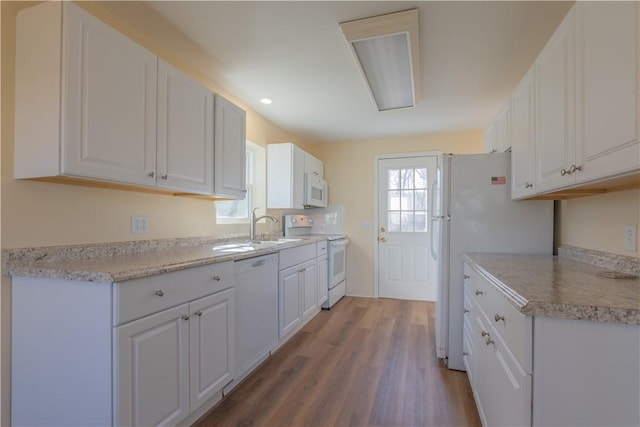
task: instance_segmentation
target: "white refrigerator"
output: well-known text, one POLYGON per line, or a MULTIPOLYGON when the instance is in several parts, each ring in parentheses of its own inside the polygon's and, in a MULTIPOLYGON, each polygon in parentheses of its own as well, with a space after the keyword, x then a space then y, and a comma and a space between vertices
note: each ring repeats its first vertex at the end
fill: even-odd
POLYGON ((464 370, 463 359, 463 266, 462 255, 467 252, 502 253, 553 254, 553 201, 512 201, 510 194, 510 153, 471 155, 441 155, 438 160, 438 176, 432 187, 431 244, 432 263, 437 267, 438 296, 436 304, 436 355, 445 361, 449 369, 464 370))

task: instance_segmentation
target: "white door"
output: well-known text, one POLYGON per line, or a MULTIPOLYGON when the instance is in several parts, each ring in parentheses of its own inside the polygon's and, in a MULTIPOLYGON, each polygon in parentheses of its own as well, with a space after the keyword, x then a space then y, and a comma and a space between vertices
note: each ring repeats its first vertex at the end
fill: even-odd
POLYGON ((314 312, 317 306, 318 297, 317 296, 317 261, 315 260, 309 261, 301 266, 302 270, 303 286, 303 304, 302 309, 303 311, 302 316, 305 318, 314 312))
POLYGON ((235 358, 234 351, 235 347, 234 312, 234 290, 233 288, 196 300, 190 304, 190 398, 192 412, 217 393, 235 377, 235 358))
POLYGON ((157 176, 157 185, 163 188, 205 194, 213 194, 213 93, 206 87, 197 82, 190 77, 160 60, 158 64, 157 176))
POLYGON ((392 158, 378 160, 378 221, 377 228, 378 242, 378 284, 380 297, 435 301, 437 288, 435 272, 429 252, 429 233, 430 187, 436 176, 437 156, 418 156, 416 157, 392 158))
POLYGON ((300 269, 297 265, 290 268, 283 270, 279 273, 279 338, 282 339, 300 323, 302 318, 301 313, 300 301, 301 295, 300 283, 301 279, 300 274, 300 269))
POLYGON ((246 162, 245 158, 246 152, 246 112, 239 107, 219 95, 215 95, 215 172, 214 191, 216 195, 239 199, 244 199, 246 195, 246 162))
POLYGON ((175 425, 189 414, 189 340, 188 305, 184 304, 128 323, 116 328, 117 355, 116 378, 118 405, 115 416, 117 425, 138 426, 175 425))
POLYGON ((156 103, 157 57, 153 54, 79 8, 65 3, 64 50, 64 60, 65 80, 63 84, 65 98, 63 142, 63 170, 65 174, 137 184, 155 186, 156 138, 156 103))

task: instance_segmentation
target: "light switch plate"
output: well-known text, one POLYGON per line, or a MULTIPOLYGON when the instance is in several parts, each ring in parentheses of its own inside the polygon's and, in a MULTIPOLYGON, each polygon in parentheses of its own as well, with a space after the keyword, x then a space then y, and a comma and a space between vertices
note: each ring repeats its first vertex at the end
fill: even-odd
POLYGON ((624 244, 625 250, 635 252, 637 249, 637 225, 624 225, 624 244))

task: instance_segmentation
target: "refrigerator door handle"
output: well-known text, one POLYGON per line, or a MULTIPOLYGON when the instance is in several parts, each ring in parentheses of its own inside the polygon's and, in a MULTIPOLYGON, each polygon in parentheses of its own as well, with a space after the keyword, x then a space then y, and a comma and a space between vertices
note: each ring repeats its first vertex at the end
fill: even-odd
MULTIPOLYGON (((435 226, 438 226, 438 220, 445 218, 442 216, 432 216, 431 220, 430 237, 430 247, 432 258, 437 261, 438 260, 438 256, 437 252, 434 247, 435 241, 435 226)), ((437 179, 432 183, 431 192, 431 210, 433 213, 436 193, 436 187, 438 183, 437 179)), ((436 213, 441 213, 440 211, 436 213)))

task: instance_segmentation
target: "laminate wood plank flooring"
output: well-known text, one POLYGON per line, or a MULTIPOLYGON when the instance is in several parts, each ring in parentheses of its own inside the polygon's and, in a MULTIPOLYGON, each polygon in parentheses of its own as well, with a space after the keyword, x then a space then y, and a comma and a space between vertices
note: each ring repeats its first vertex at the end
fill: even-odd
POLYGON ((481 426, 466 373, 448 370, 437 358, 435 352, 435 304, 430 302, 346 297, 330 310, 321 312, 279 349, 206 415, 196 423, 196 427, 224 426, 481 426))

